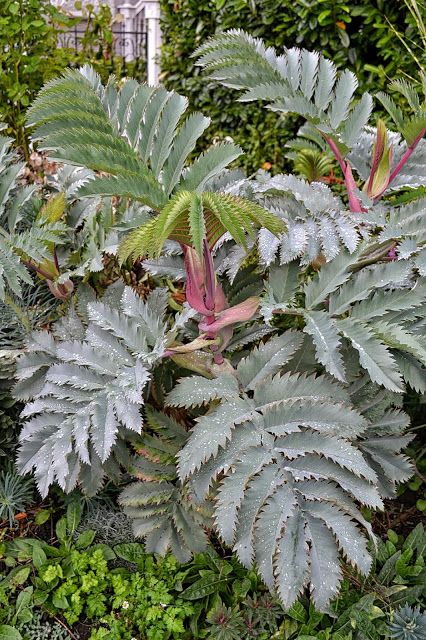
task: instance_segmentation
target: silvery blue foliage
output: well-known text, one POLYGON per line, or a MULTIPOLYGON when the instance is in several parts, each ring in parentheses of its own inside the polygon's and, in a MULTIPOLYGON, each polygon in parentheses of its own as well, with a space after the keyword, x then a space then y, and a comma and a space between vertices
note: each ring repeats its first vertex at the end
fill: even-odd
MULTIPOLYGON (((125 287, 117 308, 102 301, 89 302, 86 310, 88 323, 85 327, 75 312, 65 320, 65 332, 57 328, 58 339, 44 330, 34 333, 27 351, 18 361, 16 397, 27 402, 22 414, 26 421, 22 430, 18 464, 23 474, 33 470, 41 493, 46 496, 49 486, 56 481, 63 489, 71 490, 80 478, 90 475, 89 469, 101 469, 114 453, 120 457, 123 447, 121 438, 126 431, 141 432, 143 425, 141 410, 144 403, 144 391, 151 377, 151 370, 161 359, 169 343, 175 339, 177 328, 168 329, 164 319, 167 302, 167 291, 157 288, 144 302, 131 288, 125 287)), ((104 474, 99 471, 100 479, 86 480, 92 492, 104 474)))
MULTIPOLYGON (((292 175, 278 175, 267 179, 253 183, 253 192, 260 203, 280 217, 285 220, 288 230, 281 238, 276 238, 268 231, 264 229, 260 231, 258 241, 260 257, 266 266, 270 265, 279 251, 282 265, 302 256, 302 263, 310 263, 322 253, 327 261, 332 259, 345 247, 353 254, 361 239, 360 228, 360 215, 349 212, 340 199, 334 195, 329 187, 322 183, 309 183, 292 175)), ((365 228, 362 235, 367 236, 365 228)))
POLYGON ((225 373, 210 381, 200 377, 183 378, 168 396, 170 406, 191 408, 214 402, 209 411, 197 419, 189 439, 179 454, 179 475, 182 481, 189 479, 199 501, 216 485, 215 527, 224 542, 233 548, 242 563, 248 567, 255 563, 267 585, 277 590, 285 606, 290 606, 308 584, 315 604, 321 611, 337 593, 342 576, 339 558, 339 550, 361 573, 368 574, 372 562, 361 529, 373 538, 370 525, 363 517, 356 504, 361 503, 373 508, 383 508, 382 498, 392 494, 396 483, 408 478, 412 472, 409 462, 399 452, 412 438, 399 434, 408 424, 408 416, 392 406, 392 394, 377 408, 377 386, 359 399, 359 389, 369 381, 356 376, 351 385, 343 386, 329 377, 295 373, 292 365, 303 342, 303 333, 289 330, 262 344, 238 363, 234 379, 225 373), (283 372, 288 363, 292 372, 283 372))
MULTIPOLYGON (((188 164, 188 158, 209 121, 200 114, 186 116, 187 102, 182 96, 127 80, 118 91, 112 81, 104 87, 92 69, 72 70, 46 86, 29 113, 44 149, 75 166, 84 165, 93 172, 76 193, 102 203, 100 219, 89 213, 95 236, 109 213, 100 195, 132 200, 131 208, 89 259, 96 259, 108 249, 114 252, 121 233, 131 228, 135 219, 160 211, 161 233, 156 235, 156 220, 142 230, 146 255, 159 238, 194 244, 200 264, 188 269, 188 300, 206 310, 200 330, 195 313, 187 305, 170 330, 166 315, 167 293, 156 288, 144 302, 129 288, 111 287, 100 302, 81 286, 78 310, 56 325, 53 333, 36 332, 28 353, 19 361, 17 396, 26 402, 19 463, 23 472, 33 469, 43 494, 54 480, 68 491, 79 482, 87 491, 96 491, 105 473, 116 474, 121 464, 136 477, 118 499, 150 552, 166 553, 169 549, 183 561, 206 545, 205 526, 212 527, 246 566, 256 565, 266 584, 277 591, 288 608, 307 587, 317 608, 325 611, 342 582, 341 556, 366 575, 372 563, 366 537, 375 538, 359 506, 378 508, 413 471, 402 452, 412 437, 403 434, 410 420, 400 407, 405 385, 426 392, 425 300, 425 199, 396 205, 386 197, 395 187, 424 185, 424 143, 409 157, 425 116, 411 88, 400 85, 416 115, 406 123, 387 96, 380 98, 396 122, 399 134, 367 128, 373 101, 368 93, 356 99, 357 79, 317 53, 293 48, 279 54, 240 30, 218 35, 200 49, 200 63, 221 83, 243 91, 241 100, 266 100, 273 111, 301 114, 310 124, 301 132, 321 148, 324 138, 340 165, 348 203, 325 185, 290 175, 273 176, 261 171, 251 179, 224 168, 241 153, 234 144, 218 144, 188 164), (395 164, 380 173, 369 157, 381 134, 382 149, 393 144, 396 162, 405 162, 405 173, 389 182, 395 164), (243 196, 246 208, 274 224, 247 239, 252 230, 234 196, 243 196), (238 322, 239 304, 253 304, 249 322, 238 322), (130 456, 124 439, 141 445, 135 456, 130 456), (63 113, 63 100, 73 101, 73 112, 63 113), (367 183, 358 189, 351 168, 367 183), (207 306, 207 292, 220 306, 207 306), (173 367, 163 366, 166 355, 174 359, 173 367), (163 414, 149 405, 166 406, 163 414), (280 217, 280 223, 257 205, 280 217)), ((142 262, 153 278, 186 279, 180 245, 169 241, 161 258, 142 262)), ((140 251, 137 241, 123 259, 140 251)))
POLYGON ((389 637, 397 640, 424 640, 426 637, 426 612, 420 611, 420 607, 411 607, 407 605, 395 611, 393 620, 389 627, 389 637))

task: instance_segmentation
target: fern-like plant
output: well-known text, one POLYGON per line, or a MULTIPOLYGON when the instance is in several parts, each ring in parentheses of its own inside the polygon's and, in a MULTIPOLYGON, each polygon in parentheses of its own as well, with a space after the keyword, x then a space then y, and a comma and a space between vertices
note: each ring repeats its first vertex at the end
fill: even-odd
POLYGON ((115 479, 123 467, 135 477, 118 499, 150 552, 172 551, 182 561, 205 546, 211 527, 247 567, 255 564, 265 582, 289 608, 306 588, 317 608, 325 611, 340 589, 342 557, 365 575, 370 571, 374 534, 360 507, 378 508, 413 471, 403 451, 412 436, 403 434, 410 420, 400 407, 406 384, 423 394, 426 390, 425 302, 426 298, 426 248, 425 203, 412 188, 425 183, 424 104, 405 83, 397 84, 414 112, 408 119, 396 112, 390 99, 379 97, 394 116, 399 131, 388 131, 383 122, 368 125, 374 99, 368 93, 356 99, 356 78, 316 53, 290 48, 281 55, 240 31, 218 35, 199 50, 200 62, 217 80, 243 91, 243 100, 266 99, 273 110, 305 116, 304 135, 328 148, 339 163, 344 189, 289 175, 270 176, 265 171, 250 179, 224 168, 241 152, 232 145, 215 146, 188 166, 187 159, 208 121, 197 113, 185 118, 186 102, 180 95, 128 81, 118 91, 112 81, 104 87, 92 70, 70 71, 45 87, 29 112, 38 142, 52 157, 81 167, 84 177, 73 197, 117 197, 114 207, 139 206, 146 221, 119 241, 118 257, 125 262, 138 257, 157 283, 163 275, 185 283, 185 303, 177 317, 171 315, 183 293, 155 287, 145 299, 116 283, 99 300, 88 286, 79 287, 67 316, 55 324, 52 333, 38 332, 18 366, 17 396, 26 403, 18 462, 23 472, 33 469, 43 495, 55 480, 67 491, 79 484, 88 493, 96 491, 106 474, 115 479), (412 189, 408 202, 397 191, 412 189))

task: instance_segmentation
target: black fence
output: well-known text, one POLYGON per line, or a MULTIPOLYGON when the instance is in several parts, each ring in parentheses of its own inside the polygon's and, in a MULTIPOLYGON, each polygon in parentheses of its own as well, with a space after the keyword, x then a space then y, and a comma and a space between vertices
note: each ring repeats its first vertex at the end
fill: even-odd
POLYGON ((60 35, 58 41, 59 46, 73 49, 77 52, 88 50, 92 55, 96 53, 122 57, 124 62, 137 61, 147 61, 147 35, 145 31, 129 31, 122 28, 114 28, 111 44, 101 37, 93 36, 93 34, 88 34, 84 28, 77 26, 60 35))

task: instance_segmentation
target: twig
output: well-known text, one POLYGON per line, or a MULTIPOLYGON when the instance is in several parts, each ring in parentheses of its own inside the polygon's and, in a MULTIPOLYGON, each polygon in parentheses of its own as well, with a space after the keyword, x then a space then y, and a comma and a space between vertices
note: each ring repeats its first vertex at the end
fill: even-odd
POLYGON ((75 636, 65 623, 58 618, 57 616, 53 615, 53 617, 69 634, 72 639, 73 637, 73 640, 78 640, 77 636, 75 636))
POLYGON ((325 139, 337 160, 343 173, 348 196, 350 210, 355 213, 362 213, 364 210, 359 199, 355 194, 356 184, 353 177, 352 168, 349 162, 345 162, 342 155, 335 142, 330 137, 324 136, 325 139))
POLYGON ((388 187, 392 182, 401 170, 404 165, 408 160, 416 148, 418 144, 425 134, 426 132, 426 126, 420 132, 415 139, 411 144, 406 150, 398 163, 391 173, 389 179, 387 186, 388 187))
POLYGON ((30 269, 31 269, 40 275, 51 281, 53 276, 43 269, 37 266, 33 263, 32 262, 27 260, 21 259, 21 262, 30 269))

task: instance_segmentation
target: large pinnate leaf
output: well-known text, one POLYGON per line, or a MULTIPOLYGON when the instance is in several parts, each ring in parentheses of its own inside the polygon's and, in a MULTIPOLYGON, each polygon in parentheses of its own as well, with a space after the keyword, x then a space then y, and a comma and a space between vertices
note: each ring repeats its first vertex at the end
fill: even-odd
POLYGON ((267 48, 261 40, 253 37, 241 30, 231 30, 210 39, 198 49, 198 64, 202 66, 209 72, 211 77, 223 84, 243 91, 240 101, 268 100, 268 108, 285 113, 293 112, 303 116, 315 125, 318 129, 334 137, 344 149, 348 149, 356 141, 368 122, 372 108, 372 99, 368 92, 364 94, 359 102, 353 99, 358 85, 356 77, 348 70, 338 73, 334 64, 317 53, 295 48, 287 49, 280 55, 271 47, 267 48))
POLYGON ((34 400, 26 405, 23 414, 27 421, 22 432, 18 463, 23 472, 29 472, 33 467, 39 487, 44 496, 54 480, 69 491, 84 474, 85 465, 106 464, 119 444, 120 435, 125 429, 141 433, 143 421, 141 410, 144 403, 144 391, 151 377, 152 366, 162 355, 161 344, 166 332, 162 319, 165 300, 161 290, 154 292, 143 302, 132 290, 125 288, 121 300, 122 311, 117 311, 101 301, 88 304, 89 323, 81 340, 55 340, 46 333, 35 334, 31 353, 23 357, 18 367, 18 384, 15 392, 25 400, 32 396, 34 400))
POLYGON ((305 295, 305 303, 307 309, 313 309, 325 301, 328 295, 333 292, 341 285, 349 279, 350 275, 349 267, 356 261, 356 256, 352 255, 348 252, 343 252, 331 262, 322 267, 317 277, 315 277, 304 287, 305 295))
POLYGON ((207 404, 212 400, 229 398, 233 396, 238 396, 239 391, 237 382, 234 377, 227 375, 223 375, 212 380, 198 376, 193 376, 181 379, 169 395, 167 401, 168 405, 173 406, 190 408, 207 404))
POLYGON ((390 352, 382 342, 373 336, 367 327, 347 319, 345 320, 340 320, 338 324, 339 328, 350 341, 352 345, 359 355, 361 366, 367 370, 372 380, 392 391, 403 392, 403 384, 401 376, 397 368, 396 363, 390 352))
POLYGON ((206 238, 210 249, 227 231, 242 247, 247 247, 246 235, 253 235, 253 227, 264 227, 277 234, 286 228, 281 220, 258 205, 243 198, 228 194, 205 192, 199 194, 182 190, 171 198, 158 216, 130 233, 123 242, 119 250, 121 261, 130 256, 135 259, 141 256, 159 256, 166 240, 170 239, 194 247, 200 257, 202 255, 203 239, 206 238))
POLYGON ((258 348, 252 359, 241 360, 239 380, 244 387, 238 396, 217 398, 220 404, 198 419, 179 457, 179 473, 182 480, 189 476, 191 484, 202 495, 215 480, 220 479, 215 506, 215 528, 223 540, 234 549, 241 562, 247 566, 256 564, 267 585, 277 590, 285 606, 290 607, 305 587, 310 586, 315 605, 323 611, 337 592, 342 577, 339 559, 340 552, 362 573, 368 574, 371 562, 362 528, 371 536, 371 528, 359 512, 358 503, 380 508, 384 505, 379 493, 409 474, 407 461, 398 453, 408 440, 394 435, 405 427, 407 421, 390 413, 371 425, 349 402, 348 390, 326 377, 304 376, 279 373, 288 356, 276 360, 270 370, 264 368, 278 350, 288 343, 273 338, 258 348))
POLYGON ((305 314, 306 323, 304 331, 311 335, 316 349, 316 354, 318 359, 328 372, 339 380, 345 382, 345 370, 342 356, 339 351, 341 343, 336 323, 326 312, 320 311, 306 311, 305 314))
POLYGON ((190 440, 179 454, 179 472, 181 478, 185 478, 201 466, 202 462, 207 462, 212 456, 216 456, 220 447, 223 447, 230 438, 232 431, 235 427, 236 421, 242 422, 245 418, 250 416, 253 409, 252 403, 238 396, 228 400, 226 404, 198 419, 193 429, 190 440))
POLYGON ((61 161, 103 172, 104 175, 93 178, 79 189, 80 196, 113 195, 134 198, 157 210, 166 205, 171 194, 181 188, 195 190, 202 188, 206 181, 216 175, 241 154, 241 149, 232 143, 220 144, 200 156, 184 171, 188 159, 198 140, 210 123, 209 119, 198 113, 185 117, 188 101, 174 92, 168 92, 164 88, 142 85, 131 79, 124 82, 120 90, 116 90, 112 81, 105 88, 95 71, 87 66, 79 70, 68 70, 61 76, 46 84, 29 110, 28 123, 36 126, 35 136, 39 141, 39 146, 61 161))
POLYGON ((302 336, 298 333, 289 331, 282 335, 274 337, 265 344, 253 349, 249 356, 241 361, 237 368, 237 374, 243 385, 249 389, 254 389, 261 381, 277 372, 287 362, 300 346, 302 342, 302 336))

